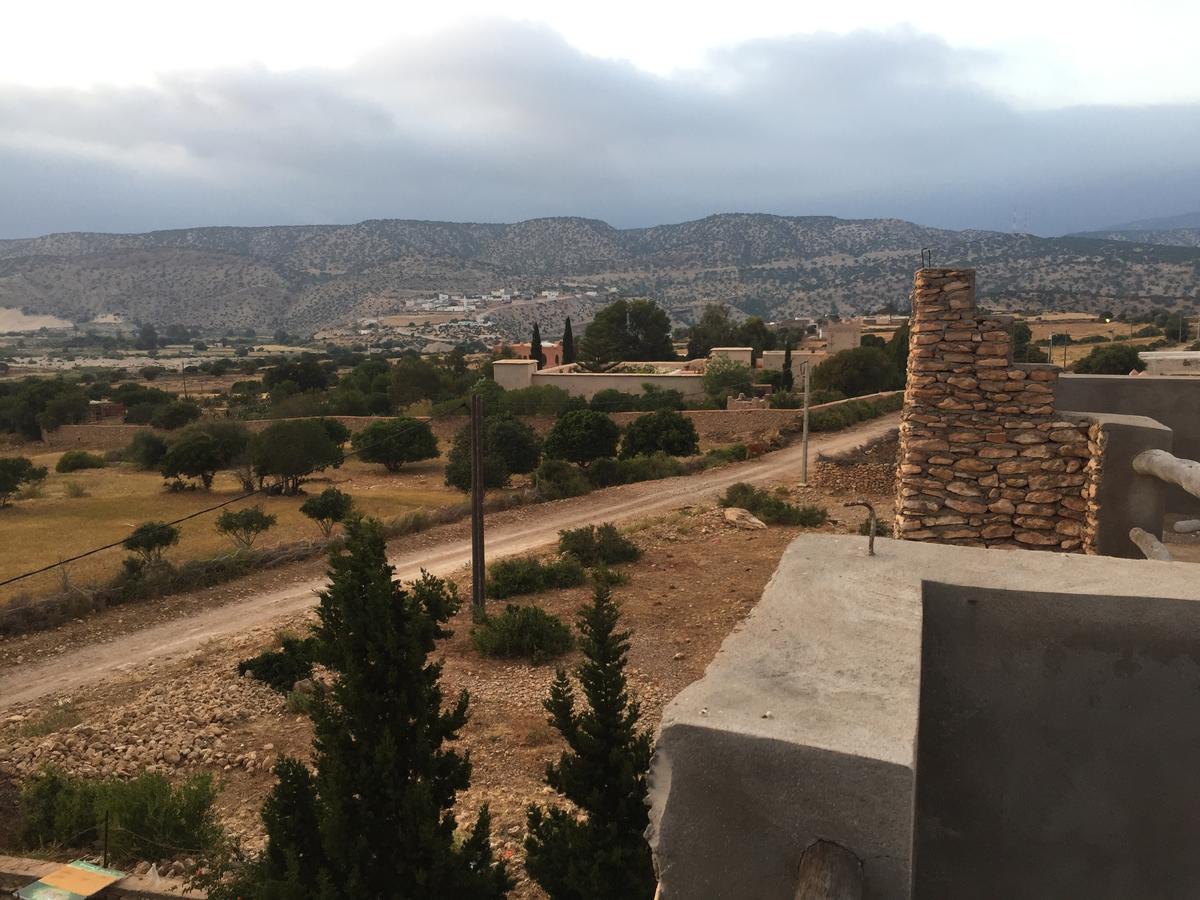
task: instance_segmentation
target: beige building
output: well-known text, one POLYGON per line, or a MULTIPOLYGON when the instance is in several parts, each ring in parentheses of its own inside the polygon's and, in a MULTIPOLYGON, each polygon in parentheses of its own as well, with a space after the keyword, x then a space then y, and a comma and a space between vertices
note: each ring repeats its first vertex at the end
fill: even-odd
POLYGON ((1191 376, 1200 376, 1200 351, 1148 351, 1139 353, 1139 356, 1146 365, 1145 374, 1150 375, 1191 376))
POLYGON ((827 343, 827 352, 831 355, 842 351, 856 348, 860 345, 862 330, 862 324, 858 321, 848 321, 846 322, 832 322, 827 324, 824 330, 827 343))

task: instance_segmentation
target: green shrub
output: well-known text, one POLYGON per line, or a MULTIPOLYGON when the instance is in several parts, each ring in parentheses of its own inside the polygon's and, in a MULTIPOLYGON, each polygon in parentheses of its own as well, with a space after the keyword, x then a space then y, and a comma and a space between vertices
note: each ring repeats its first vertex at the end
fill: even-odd
MULTIPOLYGON (((875 524, 875 536, 891 536, 891 529, 890 525, 882 520, 876 519, 875 524)), ((858 535, 867 536, 870 532, 870 527, 871 521, 869 517, 861 523, 858 529, 858 535)))
POLYGON ((810 431, 815 432, 837 431, 861 421, 869 420, 900 409, 903 403, 903 397, 898 394, 874 400, 853 399, 821 410, 815 410, 810 413, 810 431))
POLYGON ((599 412, 610 413, 635 411, 637 407, 637 399, 635 395, 610 388, 599 391, 592 398, 589 404, 590 408, 599 412))
POLYGON ((635 561, 641 557, 641 550, 631 541, 620 533, 612 523, 605 523, 598 527, 590 525, 575 529, 560 531, 559 548, 560 553, 572 555, 585 566, 610 565, 635 561))
POLYGON ((1076 373, 1087 374, 1127 375, 1131 371, 1143 371, 1146 367, 1139 354, 1138 348, 1128 344, 1112 344, 1108 346, 1096 347, 1085 357, 1075 362, 1073 368, 1076 373))
POLYGON ((80 470, 104 468, 105 464, 103 457, 83 450, 68 450, 61 455, 55 466, 55 471, 61 473, 67 473, 80 470))
POLYGON ((596 585, 608 588, 622 586, 628 583, 629 579, 628 575, 615 569, 610 568, 604 564, 600 564, 591 568, 591 576, 593 581, 596 585))
POLYGON ((588 493, 592 487, 588 477, 577 467, 562 459, 545 459, 536 470, 533 477, 534 486, 539 496, 544 500, 554 500, 578 496, 588 493))
POLYGON ((789 503, 780 497, 765 490, 745 483, 736 483, 728 488, 725 494, 718 502, 724 507, 735 507, 745 509, 767 524, 797 525, 807 527, 814 527, 826 522, 827 514, 825 510, 814 505, 796 506, 789 503))
MULTIPOLYGON (((769 401, 771 408, 791 409, 802 409, 804 404, 803 391, 777 391, 769 396, 769 401)), ((845 399, 844 395, 838 391, 824 389, 820 390, 811 390, 809 400, 810 406, 823 404, 845 399)))
POLYGON ((534 606, 517 606, 509 603, 502 615, 487 617, 471 630, 471 639, 476 649, 483 656, 509 658, 525 658, 536 664, 561 656, 571 648, 573 641, 570 628, 558 617, 534 606))
POLYGON ((699 442, 698 434, 692 421, 677 411, 670 409, 663 409, 637 418, 627 426, 621 443, 620 456, 625 458, 661 452, 674 456, 689 456, 698 452, 699 442))
POLYGON ((65 488, 65 494, 68 498, 75 499, 83 498, 89 496, 89 492, 85 489, 83 485, 78 482, 71 481, 66 483, 65 488))
POLYGON ((749 455, 748 447, 742 443, 736 443, 725 447, 717 448, 708 451, 701 460, 700 468, 704 469, 746 460, 749 455))
POLYGON ((502 397, 501 406, 504 411, 512 415, 519 416, 548 415, 557 416, 571 410, 584 408, 588 405, 580 398, 573 397, 562 388, 550 385, 539 385, 526 388, 505 391, 502 397))
POLYGON ((215 523, 217 532, 227 537, 239 548, 250 549, 258 537, 277 523, 276 515, 265 513, 259 505, 238 510, 226 509, 218 517, 215 523))
POLYGON ((686 467, 679 460, 663 452, 659 452, 649 455, 635 456, 617 461, 621 484, 626 484, 677 476, 686 473, 686 467))
POLYGON ((61 849, 96 850, 104 837, 104 822, 108 816, 108 847, 110 858, 118 864, 149 859, 160 859, 179 851, 200 856, 215 848, 222 837, 214 806, 216 792, 210 774, 193 775, 175 788, 162 774, 146 773, 131 780, 90 780, 50 769, 25 781, 20 794, 20 840, 23 848, 31 850, 61 849))
POLYGON ((193 401, 186 400, 174 400, 157 408, 150 418, 150 425, 167 430, 174 430, 182 427, 200 418, 202 412, 198 404, 193 401))
POLYGON ((65 701, 56 704, 36 719, 24 721, 18 730, 21 735, 27 737, 42 737, 74 726, 80 723, 81 717, 71 701, 65 701))
POLYGON ((585 583, 584 566, 572 556, 564 556, 557 560, 545 563, 533 558, 518 558, 499 560, 488 567, 487 593, 490 598, 501 599, 522 594, 536 593, 550 589, 575 587, 585 583))
POLYGON ((141 430, 134 434, 127 451, 128 458, 139 468, 145 470, 152 470, 158 468, 167 451, 167 445, 164 439, 153 432, 148 430, 141 430))
POLYGON ((284 637, 279 650, 269 650, 238 663, 238 673, 243 676, 248 674, 283 694, 291 692, 296 682, 311 676, 319 642, 313 637, 302 638, 284 637))
POLYGON ((287 693, 285 703, 285 708, 288 713, 295 715, 300 715, 311 716, 314 704, 314 699, 312 694, 301 691, 292 690, 287 693))
POLYGON ((553 459, 562 459, 585 466, 597 459, 616 455, 617 445, 620 435, 620 429, 608 415, 591 410, 582 409, 569 411, 558 418, 546 436, 543 446, 545 457, 553 459))

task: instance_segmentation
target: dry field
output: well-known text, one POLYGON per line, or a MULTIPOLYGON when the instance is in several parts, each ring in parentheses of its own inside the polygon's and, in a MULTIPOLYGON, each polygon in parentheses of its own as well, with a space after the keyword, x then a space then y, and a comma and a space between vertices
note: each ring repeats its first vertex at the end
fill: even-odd
MULTIPOLYGON (((0 512, 0 580, 123 538, 137 525, 149 520, 171 521, 242 494, 240 484, 226 472, 218 475, 211 491, 168 492, 158 473, 140 471, 127 464, 63 474, 53 472, 59 452, 33 455, 34 464, 48 467, 50 474, 37 497, 16 501, 0 512), (77 485, 86 495, 71 497, 69 485, 77 485)), ((433 460, 408 465, 397 474, 389 474, 382 466, 350 460, 337 470, 327 470, 306 486, 310 495, 332 485, 353 495, 361 512, 386 520, 418 508, 435 508, 461 503, 465 495, 443 484, 443 461, 433 460)), ((305 497, 259 496, 245 504, 260 504, 266 512, 276 515, 279 523, 259 539, 258 547, 318 538, 315 524, 298 511, 305 497)), ((215 513, 183 523, 180 543, 169 551, 169 559, 182 560, 212 555, 234 548, 228 539, 214 531, 215 513)), ((124 553, 118 548, 70 564, 67 571, 73 584, 81 585, 107 580, 119 571, 124 553)), ((0 604, 16 595, 45 595, 61 588, 60 570, 56 570, 0 589, 0 604)))
MULTIPOLYGON (((131 768, 123 748, 146 749, 138 737, 170 738, 157 752, 166 772, 213 771, 222 779, 221 809, 226 825, 255 848, 262 842, 259 808, 273 781, 269 766, 280 752, 306 758, 312 737, 308 719, 287 712, 282 698, 256 682, 236 677, 236 661, 275 643, 277 630, 264 628, 180 661, 161 661, 67 697, 45 698, 33 705, 6 711, 23 718, 0 721, 0 773, 39 746, 70 770, 92 764, 65 743, 69 726, 92 726, 109 750, 98 757, 115 771, 131 768), (30 736, 48 714, 64 720, 60 734, 30 736), (212 748, 215 734, 221 756, 201 760, 200 746, 212 748), (179 762, 174 745, 189 751, 179 762)), ((643 706, 643 725, 654 729, 667 702, 702 673, 725 637, 756 603, 788 543, 805 529, 782 527, 746 532, 727 526, 718 510, 704 506, 687 508, 625 529, 645 552, 640 562, 624 567, 630 583, 615 590, 633 637, 629 673, 631 688, 643 706)), ((493 816, 493 840, 499 855, 511 861, 519 883, 514 898, 540 898, 545 896, 525 878, 521 865, 526 806, 531 802, 554 802, 542 779, 544 767, 562 748, 541 707, 555 667, 483 658, 471 646, 469 612, 461 611, 452 624, 455 634, 442 645, 446 696, 466 687, 471 697, 471 716, 460 742, 474 763, 471 788, 458 799, 459 822, 471 822, 480 804, 489 803, 493 816)), ((882 516, 890 516, 891 497, 874 486, 890 483, 890 464, 859 466, 845 478, 825 477, 817 466, 810 488, 791 490, 791 500, 826 506, 832 519, 820 531, 855 532, 863 514, 840 506, 852 494, 872 498, 882 516)), ((571 620, 589 592, 579 587, 520 599, 571 620)), ((305 626, 305 616, 279 624, 296 632, 305 626)), ((462 593, 470 590, 468 572, 455 577, 462 593)), ((579 660, 575 652, 561 661, 570 667, 579 660)), ((30 647, 41 644, 45 636, 29 636, 30 647)))

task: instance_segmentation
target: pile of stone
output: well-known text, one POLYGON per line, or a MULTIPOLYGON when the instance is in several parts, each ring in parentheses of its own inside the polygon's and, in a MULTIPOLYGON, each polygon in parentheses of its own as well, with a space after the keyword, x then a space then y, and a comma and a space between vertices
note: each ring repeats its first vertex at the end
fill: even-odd
POLYGON ((122 705, 89 716, 88 721, 42 736, 22 736, 42 715, 36 709, 10 716, 0 747, 0 770, 21 778, 51 766, 72 774, 91 777, 132 777, 144 771, 169 773, 188 769, 219 772, 267 770, 274 764, 274 747, 270 744, 250 746, 233 735, 241 725, 283 711, 283 697, 253 678, 231 678, 227 670, 213 668, 186 679, 153 681, 122 705))
POLYGON ((896 527, 897 537, 989 546, 1016 546, 1071 551, 1086 550, 1089 497, 1094 497, 1094 447, 1089 447, 1089 422, 1064 419, 1054 413, 1054 391, 1060 369, 1047 365, 1014 365, 1011 361, 1010 319, 975 312, 975 274, 973 270, 921 269, 915 279, 908 374, 900 435, 896 527))

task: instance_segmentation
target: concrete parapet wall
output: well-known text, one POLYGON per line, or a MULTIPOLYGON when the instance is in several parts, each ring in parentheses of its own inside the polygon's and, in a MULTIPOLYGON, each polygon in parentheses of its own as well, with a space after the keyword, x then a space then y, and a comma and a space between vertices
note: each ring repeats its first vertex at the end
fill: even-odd
MULTIPOLYGON (((1173 431, 1152 418, 1092 413, 1093 424, 1089 427, 1089 447, 1093 455, 1089 467, 1089 483, 1085 488, 1087 505, 1084 552, 1135 559, 1143 559, 1143 554, 1129 538, 1130 529, 1137 526, 1161 539, 1165 512, 1165 485, 1154 477, 1136 473, 1132 466, 1132 459, 1144 450, 1155 449, 1172 450, 1173 431)), ((1063 413, 1071 418, 1076 414, 1063 413)))
MULTIPOLYGON (((1099 413, 1148 417, 1170 428, 1174 432, 1172 453, 1182 458, 1200 460, 1200 378, 1141 375, 1132 376, 1077 375, 1064 373, 1058 382, 1055 399, 1056 408, 1084 413, 1099 413)), ((1164 485, 1167 512, 1183 514, 1200 514, 1200 500, 1172 485, 1164 485)))
POLYGON ((1087 497, 1092 475, 1088 422, 1055 415, 1055 390, 1060 370, 1052 365, 1013 365, 1008 318, 975 311, 975 271, 929 268, 916 272, 905 400, 900 435, 895 535, 907 539, 993 546, 1017 546, 1081 552, 1086 543, 1087 497))
POLYGON ((650 839, 664 900, 753 897, 757 900, 793 900, 799 856, 813 839, 835 840, 863 860, 867 900, 906 900, 911 896, 961 898, 1190 896, 1195 884, 1178 880, 1194 868, 1200 781, 1194 774, 1194 687, 1200 676, 1199 607, 1192 564, 986 549, 878 539, 874 558, 866 554, 866 537, 807 534, 789 545, 759 604, 728 638, 702 678, 685 688, 664 710, 650 776, 650 839), (925 838, 976 841, 969 846, 923 846, 969 872, 952 890, 913 894, 914 824, 925 838), (958 645, 966 647, 927 715, 922 657, 940 659, 958 645), (974 779, 917 802, 925 776, 918 760, 933 760, 930 783, 954 763, 953 777, 974 779), (978 851, 990 854, 987 871, 1013 879, 1001 890, 960 864, 978 851), (1012 689, 1008 660, 1019 666, 1019 689, 1012 689), (941 738, 939 725, 957 726, 961 733, 941 738), (952 826, 939 829, 939 813, 955 816, 952 826), (934 608, 938 631, 925 627, 934 608), (948 635, 945 654, 933 639, 948 635), (1085 889, 1064 888, 1074 876, 1085 889), (1040 814, 1022 815, 1034 803, 1040 814))

